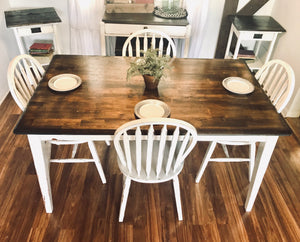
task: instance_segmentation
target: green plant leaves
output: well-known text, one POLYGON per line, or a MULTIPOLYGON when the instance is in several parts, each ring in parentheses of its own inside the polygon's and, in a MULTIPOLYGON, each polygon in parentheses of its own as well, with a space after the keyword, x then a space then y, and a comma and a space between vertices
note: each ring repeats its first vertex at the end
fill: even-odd
POLYGON ((159 51, 160 50, 151 48, 146 51, 140 51, 145 55, 142 57, 137 57, 134 61, 130 63, 130 66, 127 72, 127 80, 134 76, 139 75, 148 75, 153 76, 157 79, 160 79, 165 74, 165 70, 170 68, 169 65, 170 57, 168 56, 159 56, 159 51))

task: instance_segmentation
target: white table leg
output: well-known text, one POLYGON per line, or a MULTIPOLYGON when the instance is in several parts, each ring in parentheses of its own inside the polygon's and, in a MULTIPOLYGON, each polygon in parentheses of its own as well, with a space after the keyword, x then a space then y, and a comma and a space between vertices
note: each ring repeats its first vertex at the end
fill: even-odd
POLYGON ((19 48, 20 54, 26 54, 26 51, 24 47, 23 43, 21 39, 21 35, 20 37, 18 31, 16 28, 13 28, 13 30, 15 37, 16 40, 19 48))
POLYGON ((239 35, 237 41, 235 48, 233 56, 233 59, 237 59, 241 43, 241 39, 239 35))
POLYGON ((53 209, 52 195, 51 191, 50 174, 50 169, 49 171, 50 166, 51 144, 48 142, 41 140, 38 135, 28 135, 28 138, 31 150, 33 157, 35 167, 42 195, 44 201, 45 207, 47 213, 52 213, 53 209))
POLYGON ((278 33, 276 33, 276 35, 275 33, 272 41, 271 41, 268 52, 267 53, 266 60, 265 58, 265 62, 266 64, 269 60, 273 51, 274 46, 277 38, 278 33))
POLYGON ((266 142, 261 142, 259 145, 257 152, 254 169, 247 196, 245 204, 245 208, 247 212, 250 212, 252 208, 262 181, 267 168, 278 138, 278 136, 270 136, 269 138, 268 136, 266 142))
POLYGON ((225 59, 229 58, 230 47, 231 45, 233 34, 233 25, 231 25, 230 33, 228 39, 227 45, 224 58, 225 59))
POLYGON ((58 42, 57 35, 57 29, 55 24, 52 24, 53 30, 53 42, 55 50, 56 55, 57 54, 61 54, 61 50, 58 42))
POLYGON ((185 43, 184 47, 184 51, 183 58, 188 58, 189 48, 190 41, 191 31, 191 27, 189 24, 186 29, 185 43))
POLYGON ((101 21, 100 26, 100 38, 101 50, 101 54, 102 56, 106 56, 106 47, 105 32, 105 23, 101 21))

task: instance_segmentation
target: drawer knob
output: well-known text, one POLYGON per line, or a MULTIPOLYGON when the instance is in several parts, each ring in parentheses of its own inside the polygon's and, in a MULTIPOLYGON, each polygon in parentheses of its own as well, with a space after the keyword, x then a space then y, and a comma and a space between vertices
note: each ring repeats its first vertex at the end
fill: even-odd
POLYGON ((264 34, 254 34, 253 38, 256 39, 262 39, 263 35, 264 34))

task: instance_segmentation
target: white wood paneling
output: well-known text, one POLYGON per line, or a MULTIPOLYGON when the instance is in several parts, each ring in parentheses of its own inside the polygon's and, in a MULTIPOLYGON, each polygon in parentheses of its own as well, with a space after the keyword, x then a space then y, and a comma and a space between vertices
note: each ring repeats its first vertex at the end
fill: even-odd
POLYGON ((299 59, 300 45, 299 47, 300 39, 299 29, 300 23, 299 13, 300 5, 300 0, 289 0, 287 5, 287 2, 283 0, 277 0, 274 4, 272 12, 272 16, 285 28, 287 32, 280 36, 274 50, 273 54, 272 59, 281 59, 285 61, 291 65, 295 73, 295 90, 291 99, 283 113, 285 115, 288 117, 300 117, 300 104, 299 106, 300 96, 299 92, 300 88, 300 64, 299 59))

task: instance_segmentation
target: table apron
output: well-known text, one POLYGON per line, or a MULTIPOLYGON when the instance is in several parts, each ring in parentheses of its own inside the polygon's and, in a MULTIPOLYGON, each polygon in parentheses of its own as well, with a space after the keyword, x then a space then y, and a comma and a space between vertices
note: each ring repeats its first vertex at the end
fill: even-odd
POLYGON ((52 134, 54 135, 36 134, 28 134, 28 137, 35 137, 41 140, 42 141, 57 140, 76 141, 99 141, 112 141, 114 136, 115 135, 58 135, 52 134))
POLYGON ((276 135, 198 135, 197 137, 198 141, 217 141, 215 140, 222 141, 233 141, 260 142, 265 142, 269 140, 269 138, 274 137, 279 137, 276 135))
MULTIPOLYGON (((223 141, 239 141, 260 142, 265 142, 271 137, 279 137, 275 135, 198 135, 197 138, 198 141, 216 141, 214 140, 223 141)), ((58 140, 73 140, 78 141, 83 140, 90 141, 88 140, 95 141, 112 141, 114 136, 115 135, 67 135, 61 134, 63 135, 58 135, 52 134, 54 135, 36 134, 28 134, 28 137, 36 137, 44 141, 57 139, 58 140)))

